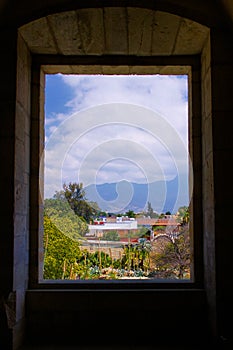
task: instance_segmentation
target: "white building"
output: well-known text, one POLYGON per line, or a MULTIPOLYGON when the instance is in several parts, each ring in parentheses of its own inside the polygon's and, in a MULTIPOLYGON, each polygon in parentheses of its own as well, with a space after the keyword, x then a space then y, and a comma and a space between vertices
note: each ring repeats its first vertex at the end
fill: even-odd
POLYGON ((137 230, 137 221, 135 220, 127 220, 121 221, 116 220, 116 222, 103 222, 98 224, 88 225, 89 231, 89 232, 88 236, 92 236, 97 237, 101 236, 107 231, 118 231, 119 233, 124 232, 131 230, 137 230))

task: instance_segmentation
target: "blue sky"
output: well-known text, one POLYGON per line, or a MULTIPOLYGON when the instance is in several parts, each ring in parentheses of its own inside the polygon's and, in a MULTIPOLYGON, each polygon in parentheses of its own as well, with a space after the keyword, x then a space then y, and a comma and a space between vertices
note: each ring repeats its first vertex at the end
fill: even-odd
POLYGON ((187 76, 143 75, 120 76, 108 75, 57 75, 46 75, 45 104, 45 140, 46 144, 45 159, 45 197, 51 197, 56 191, 61 189, 64 182, 83 182, 85 186, 93 183, 102 183, 126 180, 130 182, 145 183, 163 179, 173 179, 176 175, 187 173, 188 123, 188 81, 187 76))

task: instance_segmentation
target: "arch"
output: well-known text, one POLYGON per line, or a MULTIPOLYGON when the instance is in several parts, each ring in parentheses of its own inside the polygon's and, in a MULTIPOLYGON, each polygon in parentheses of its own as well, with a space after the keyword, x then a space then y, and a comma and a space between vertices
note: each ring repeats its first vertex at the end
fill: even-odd
POLYGON ((22 36, 33 54, 62 55, 66 56, 73 55, 117 55, 150 56, 193 55, 201 53, 209 32, 208 28, 186 18, 166 12, 142 8, 128 7, 105 7, 101 8, 81 9, 57 13, 43 17, 20 27, 19 32, 22 36))

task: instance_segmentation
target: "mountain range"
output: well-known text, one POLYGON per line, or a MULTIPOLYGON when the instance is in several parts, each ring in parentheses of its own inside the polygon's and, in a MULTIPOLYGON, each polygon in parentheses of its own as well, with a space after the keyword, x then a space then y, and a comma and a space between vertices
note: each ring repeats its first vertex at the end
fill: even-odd
POLYGON ((188 206, 189 200, 188 180, 187 175, 183 175, 168 181, 157 181, 150 183, 136 183, 123 180, 118 182, 99 184, 93 184, 89 185, 84 188, 87 200, 91 202, 96 202, 101 209, 102 210, 107 212, 122 213, 132 209, 135 213, 147 210, 148 202, 150 202, 154 211, 158 213, 163 213, 167 212, 176 213, 180 206, 188 206))

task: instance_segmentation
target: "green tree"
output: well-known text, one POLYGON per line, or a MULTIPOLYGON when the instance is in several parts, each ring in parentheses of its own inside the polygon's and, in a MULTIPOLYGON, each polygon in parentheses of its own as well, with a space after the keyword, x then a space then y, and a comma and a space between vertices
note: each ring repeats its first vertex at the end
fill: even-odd
POLYGON ((87 231, 88 233, 88 226, 84 219, 77 216, 70 207, 65 197, 62 197, 60 192, 58 199, 56 198, 49 199, 45 199, 44 204, 44 214, 47 215, 50 219, 57 227, 60 231, 70 238, 78 240, 80 237, 84 236, 87 231))
POLYGON ((143 237, 144 237, 148 230, 148 228, 144 226, 138 226, 138 230, 137 234, 138 238, 143 237))
POLYGON ((147 215, 152 218, 153 216, 154 211, 152 207, 151 202, 148 202, 147 205, 147 215))
POLYGON ((139 268, 142 268, 140 269, 149 271, 148 270, 150 266, 150 253, 152 249, 152 247, 151 242, 144 238, 140 238, 136 247, 139 253, 139 268))
POLYGON ((79 264, 78 266, 77 261, 82 254, 78 243, 75 241, 64 235, 50 219, 46 214, 44 217, 44 236, 43 240, 44 252, 44 279, 75 279, 77 274, 79 273, 79 264))
POLYGON ((151 244, 148 240, 143 238, 139 238, 138 243, 134 244, 130 244, 130 243, 124 246, 123 255, 121 261, 121 265, 123 269, 130 270, 136 272, 139 270, 144 271, 148 271, 148 270, 150 266, 150 252, 152 248, 151 244))
POLYGON ((133 210, 129 210, 124 214, 126 215, 130 218, 135 218, 136 216, 136 215, 133 210))
POLYGON ((90 223, 94 216, 96 216, 98 212, 98 210, 96 210, 94 206, 89 203, 88 202, 85 197, 85 192, 83 188, 83 184, 81 182, 80 184, 74 183, 70 183, 67 185, 68 184, 63 184, 63 188, 65 197, 74 213, 80 217, 83 217, 87 223, 90 223))
POLYGON ((110 230, 112 231, 105 232, 102 238, 102 240, 113 241, 119 241, 120 239, 118 232, 115 230, 110 230))
POLYGON ((187 224, 189 221, 189 208, 187 206, 183 206, 178 209, 178 218, 179 222, 183 225, 187 224))

